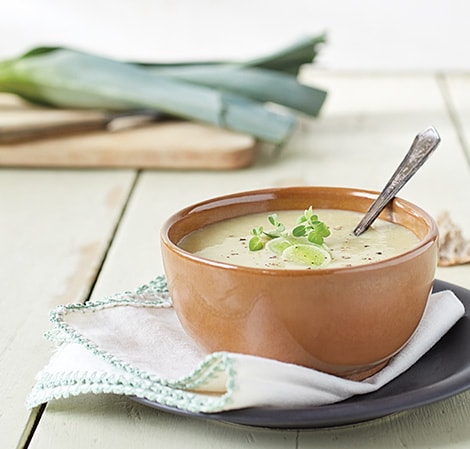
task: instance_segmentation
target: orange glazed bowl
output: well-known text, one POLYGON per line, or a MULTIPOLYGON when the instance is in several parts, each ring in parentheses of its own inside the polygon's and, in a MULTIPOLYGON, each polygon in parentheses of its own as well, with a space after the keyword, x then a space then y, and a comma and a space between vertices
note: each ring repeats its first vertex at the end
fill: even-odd
POLYGON ((432 217, 412 203, 395 197, 378 217, 402 225, 417 235, 419 242, 413 248, 394 257, 364 265, 337 268, 299 269, 273 269, 245 267, 206 259, 179 248, 180 241, 190 233, 207 225, 228 219, 254 213, 287 210, 303 210, 311 204, 316 209, 340 209, 365 213, 378 193, 364 190, 329 187, 294 187, 290 188, 276 188, 238 193, 207 200, 181 210, 167 220, 161 231, 162 253, 168 286, 175 310, 184 329, 201 347, 210 352, 227 351, 254 355, 305 366, 346 378, 361 380, 380 370, 409 340, 421 320, 434 280, 438 248, 438 229, 432 217))

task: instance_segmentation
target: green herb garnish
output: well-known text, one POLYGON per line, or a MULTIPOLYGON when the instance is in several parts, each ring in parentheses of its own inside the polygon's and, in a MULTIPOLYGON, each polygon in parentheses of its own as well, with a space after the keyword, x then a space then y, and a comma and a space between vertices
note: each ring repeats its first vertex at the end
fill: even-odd
POLYGON ((314 213, 311 205, 297 220, 297 224, 289 233, 283 224, 279 222, 277 214, 268 215, 267 219, 273 228, 267 231, 261 225, 252 229, 252 237, 249 242, 249 249, 252 251, 258 251, 266 248, 277 255, 281 255, 286 259, 299 264, 306 265, 322 266, 328 264, 331 260, 331 255, 324 241, 331 233, 327 225, 323 222, 319 220, 318 216, 314 213))
POLYGON ((325 223, 320 221, 317 215, 313 213, 312 206, 310 206, 298 220, 298 225, 292 231, 292 236, 299 237, 306 236, 311 243, 315 243, 319 245, 323 244, 324 238, 328 237, 331 233, 329 229, 325 223))
POLYGON ((263 238, 264 231, 262 226, 258 226, 258 227, 252 229, 252 232, 253 236, 250 240, 249 243, 249 249, 252 251, 257 251, 263 249, 265 245, 263 238))

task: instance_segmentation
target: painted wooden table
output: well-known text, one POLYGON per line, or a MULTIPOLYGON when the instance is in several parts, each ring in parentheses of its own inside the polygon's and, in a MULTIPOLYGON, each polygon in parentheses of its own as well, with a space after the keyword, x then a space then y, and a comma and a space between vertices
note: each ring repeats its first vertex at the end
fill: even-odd
MULTIPOLYGON (((24 404, 36 374, 48 361, 52 347, 41 337, 48 328, 48 312, 58 304, 82 301, 133 288, 162 273, 158 233, 163 220, 172 212, 190 203, 220 194, 255 188, 304 184, 354 186, 379 190, 403 156, 417 132, 429 125, 435 125, 443 140, 437 151, 399 195, 421 205, 435 216, 445 209, 470 239, 470 75, 351 75, 309 70, 302 74, 304 81, 329 90, 329 97, 320 119, 302 122, 289 144, 278 157, 273 157, 269 149, 262 149, 254 165, 247 169, 223 172, 195 171, 82 170, 60 169, 0 169, 0 302, 2 307, 0 331, 0 447, 5 448, 118 448, 122 447, 209 448, 384 448, 470 448, 470 391, 433 404, 358 425, 318 430, 286 431, 245 428, 177 416, 145 407, 120 396, 89 396, 54 402, 29 412, 24 404)), ((470 289, 470 265, 438 269, 437 277, 470 289)))

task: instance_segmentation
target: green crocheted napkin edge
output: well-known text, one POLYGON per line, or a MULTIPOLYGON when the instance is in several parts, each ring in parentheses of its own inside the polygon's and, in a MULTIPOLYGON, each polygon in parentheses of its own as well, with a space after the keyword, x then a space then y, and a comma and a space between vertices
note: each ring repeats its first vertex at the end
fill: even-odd
POLYGON ((48 372, 47 367, 38 373, 35 384, 27 400, 27 407, 32 408, 53 399, 62 399, 83 394, 115 394, 135 396, 192 412, 217 412, 226 408, 236 388, 236 374, 233 358, 227 352, 217 352, 209 355, 192 371, 186 376, 176 379, 165 379, 157 375, 135 367, 99 347, 64 321, 65 315, 72 313, 94 313, 107 308, 116 307, 136 307, 167 308, 172 307, 165 276, 157 276, 156 278, 132 291, 126 291, 96 301, 58 306, 50 312, 50 318, 53 328, 44 336, 59 346, 72 343, 79 345, 115 368, 110 372, 82 370, 78 371, 48 372), (221 375, 225 376, 225 392, 218 394, 204 394, 204 385, 213 378, 221 375))

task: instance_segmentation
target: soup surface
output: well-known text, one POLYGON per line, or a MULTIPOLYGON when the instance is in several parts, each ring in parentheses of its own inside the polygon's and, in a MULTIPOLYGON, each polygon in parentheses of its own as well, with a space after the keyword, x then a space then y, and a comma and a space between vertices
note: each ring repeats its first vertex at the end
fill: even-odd
MULTIPOLYGON (((346 267, 374 262, 395 256, 416 246, 419 240, 415 234, 403 226, 382 220, 377 219, 369 229, 358 237, 354 236, 353 230, 364 214, 356 212, 330 209, 313 210, 320 220, 327 224, 332 234, 324 240, 332 259, 325 267, 346 267)), ((204 258, 244 266, 274 269, 312 269, 319 268, 308 264, 301 264, 288 260, 281 254, 276 254, 266 248, 258 251, 251 251, 248 247, 251 236, 251 230, 255 227, 261 225, 268 230, 270 226, 266 218, 272 212, 242 216, 209 225, 193 232, 184 238, 179 245, 183 249, 204 258)), ((287 211, 277 211, 278 220, 289 230, 295 227, 299 216, 305 212, 299 210, 287 211)))

